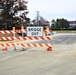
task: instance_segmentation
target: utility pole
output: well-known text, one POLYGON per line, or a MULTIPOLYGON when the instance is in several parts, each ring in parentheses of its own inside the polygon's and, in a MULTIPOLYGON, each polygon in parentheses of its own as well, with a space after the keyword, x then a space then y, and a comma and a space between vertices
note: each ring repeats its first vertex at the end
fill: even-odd
POLYGON ((35 11, 37 12, 37 24, 39 27, 39 11, 35 11))

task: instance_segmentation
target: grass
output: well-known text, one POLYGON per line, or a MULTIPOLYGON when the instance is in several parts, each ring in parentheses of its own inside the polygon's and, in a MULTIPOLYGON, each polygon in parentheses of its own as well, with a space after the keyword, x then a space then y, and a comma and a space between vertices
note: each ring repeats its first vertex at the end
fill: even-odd
POLYGON ((76 33, 76 30, 52 30, 58 33, 76 33))

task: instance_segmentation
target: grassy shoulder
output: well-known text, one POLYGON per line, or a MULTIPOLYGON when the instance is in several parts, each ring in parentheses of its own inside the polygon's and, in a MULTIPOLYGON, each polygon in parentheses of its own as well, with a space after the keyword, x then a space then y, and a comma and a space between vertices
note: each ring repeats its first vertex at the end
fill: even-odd
POLYGON ((76 30, 53 30, 54 32, 61 33, 76 33, 76 30))

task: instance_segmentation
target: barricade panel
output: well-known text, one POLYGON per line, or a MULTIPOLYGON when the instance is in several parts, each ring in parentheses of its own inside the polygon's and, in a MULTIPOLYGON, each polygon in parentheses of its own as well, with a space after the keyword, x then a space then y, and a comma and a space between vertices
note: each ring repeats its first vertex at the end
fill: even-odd
MULTIPOLYGON (((30 37, 31 36, 23 37, 25 36, 20 37, 16 37, 15 34, 18 33, 27 33, 27 30, 25 29, 18 30, 12 29, 14 30, 8 30, 0 31, 0 34, 13 34, 13 37, 0 37, 0 39, 1 41, 6 40, 14 40, 14 43, 0 43, 0 47, 11 47, 9 46, 14 47, 18 46, 23 47, 52 47, 52 44, 47 43, 45 44, 28 44, 20 43, 16 43, 15 39, 16 40, 49 40, 53 39, 49 36, 44 36, 34 37, 36 36, 30 37)), ((49 31, 46 30, 42 31, 45 33, 49 32, 49 33, 53 31, 49 30, 49 31)))
POLYGON ((53 39, 49 36, 42 37, 44 36, 40 37, 0 37, 0 40, 50 40, 53 39))

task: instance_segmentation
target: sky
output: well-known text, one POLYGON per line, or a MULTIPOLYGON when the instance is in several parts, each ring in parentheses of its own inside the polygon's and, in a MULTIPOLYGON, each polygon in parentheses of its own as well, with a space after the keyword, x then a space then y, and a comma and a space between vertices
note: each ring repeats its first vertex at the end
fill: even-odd
POLYGON ((37 11, 39 11, 39 16, 41 16, 45 19, 49 21, 51 21, 53 19, 57 20, 55 19, 60 18, 58 19, 63 18, 69 20, 67 21, 76 20, 76 0, 27 0, 28 2, 27 7, 29 12, 28 17, 32 20, 36 18, 37 14, 36 10, 37 11))

